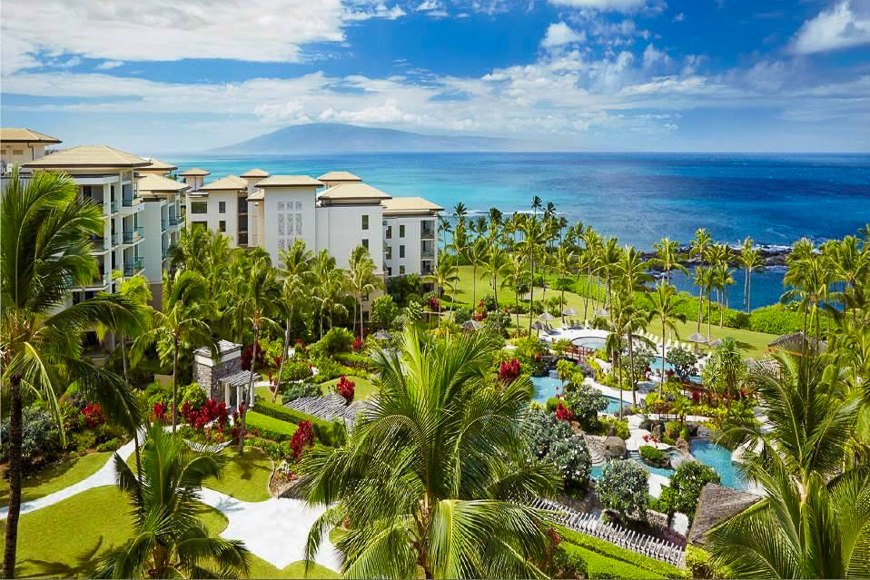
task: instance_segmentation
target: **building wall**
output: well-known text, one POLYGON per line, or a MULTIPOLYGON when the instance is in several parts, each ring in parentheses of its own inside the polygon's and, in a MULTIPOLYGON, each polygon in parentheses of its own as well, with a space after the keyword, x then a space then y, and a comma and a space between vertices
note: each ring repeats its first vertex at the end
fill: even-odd
POLYGON ((205 223, 207 228, 213 231, 220 231, 220 222, 225 221, 225 229, 224 234, 230 237, 232 246, 238 246, 238 228, 237 191, 221 192, 211 192, 203 197, 188 197, 186 214, 188 223, 205 223), (192 213, 194 203, 205 201, 207 210, 204 214, 192 213), (225 203, 224 212, 220 213, 220 201, 225 203))
POLYGON ((368 240, 369 251, 375 263, 377 273, 383 272, 383 209, 379 203, 362 205, 333 205, 317 208, 317 225, 318 233, 317 250, 326 249, 335 257, 337 268, 348 269, 350 254, 364 239, 368 240), (363 215, 368 215, 368 230, 363 230, 363 215))
POLYGON ((168 232, 163 232, 162 228, 167 212, 167 203, 165 199, 143 201, 144 210, 141 215, 141 223, 146 233, 145 240, 140 244, 145 263, 145 277, 153 284, 162 282, 163 262, 163 246, 168 243, 168 232))
POLYGON ((429 267, 433 268, 437 257, 437 239, 427 237, 425 243, 421 238, 424 222, 431 224, 436 237, 438 232, 435 229, 436 217, 426 216, 388 217, 384 219, 385 257, 384 262, 387 275, 391 277, 415 273, 422 275, 428 273, 423 267, 423 261, 428 262, 429 267), (391 239, 386 239, 388 227, 391 231, 391 239), (401 246, 405 248, 404 257, 401 257, 401 246), (404 226, 404 237, 400 236, 402 226, 404 226), (432 252, 424 252, 424 248, 432 252))
POLYGON ((10 165, 21 164, 41 158, 44 155, 45 145, 39 144, 17 143, 2 143, 0 146, 0 158, 4 162, 10 165))
POLYGON ((266 191, 261 207, 263 207, 262 216, 258 215, 263 230, 256 233, 263 240, 257 244, 265 248, 272 258, 273 264, 279 264, 279 251, 292 245, 295 240, 300 239, 305 242, 307 248, 313 252, 316 248, 315 187, 303 187, 283 188, 270 187, 266 191))

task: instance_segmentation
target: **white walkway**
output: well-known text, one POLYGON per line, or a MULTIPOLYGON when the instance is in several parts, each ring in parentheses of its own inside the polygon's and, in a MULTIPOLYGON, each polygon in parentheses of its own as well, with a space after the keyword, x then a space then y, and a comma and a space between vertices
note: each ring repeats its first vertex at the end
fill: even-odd
MULTIPOLYGON (((202 502, 222 512, 228 520, 228 525, 219 535, 226 539, 242 540, 250 552, 280 569, 304 558, 304 548, 310 527, 325 510, 321 507, 311 507, 302 500, 272 498, 262 502, 245 502, 205 487, 201 492, 202 502)), ((51 494, 22 504, 21 515, 50 506, 90 489, 116 485, 113 455, 100 470, 84 480, 51 494)), ((334 571, 340 571, 340 555, 326 536, 316 557, 315 562, 334 571)), ((134 453, 134 445, 132 441, 118 449, 117 453, 126 461, 134 453)), ((0 520, 5 520, 8 514, 8 506, 0 507, 0 520)))

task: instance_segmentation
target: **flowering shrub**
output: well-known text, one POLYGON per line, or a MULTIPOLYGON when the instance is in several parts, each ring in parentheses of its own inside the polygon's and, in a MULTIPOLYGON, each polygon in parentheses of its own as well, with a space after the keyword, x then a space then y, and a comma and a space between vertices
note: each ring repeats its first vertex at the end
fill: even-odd
POLYGON ((574 416, 571 410, 564 406, 563 402, 559 402, 555 410, 555 415, 558 420, 562 421, 566 421, 570 422, 574 416))
POLYGON ((104 423, 105 419, 100 406, 98 403, 87 403, 81 410, 85 425, 89 428, 93 428, 104 423))
POLYGON ((553 413, 549 413, 542 410, 532 410, 524 421, 523 431, 533 454, 539 458, 552 462, 561 472, 566 487, 583 487, 588 483, 591 467, 591 459, 585 440, 582 435, 575 433, 567 422, 558 420, 553 413))
POLYGON ((336 392, 344 398, 347 404, 349 404, 354 400, 355 384, 352 380, 347 379, 345 375, 341 375, 339 381, 336 385, 336 392))
POLYGON ((509 361, 505 361, 500 364, 498 371, 499 378, 502 382, 507 383, 519 377, 521 373, 522 366, 519 360, 514 358, 509 361))
MULTIPOLYGON (((252 370, 251 363, 253 356, 253 342, 245 347, 241 359, 241 366, 242 370, 252 370)), ((257 354, 257 359, 255 362, 255 367, 262 367, 265 363, 265 354, 258 341, 257 354)))
POLYGON ((428 303, 430 310, 434 312, 440 312, 440 303, 437 297, 432 297, 428 299, 428 303))
POLYGON ((300 458, 306 447, 310 447, 314 445, 314 435, 311 422, 304 420, 298 423, 297 428, 290 441, 290 448, 293 460, 296 461, 300 458))
POLYGON ((168 404, 160 402, 154 403, 152 411, 150 415, 150 420, 153 422, 158 421, 156 422, 165 423, 168 418, 167 416, 168 404))
POLYGON ((630 460, 612 460, 606 465, 602 479, 596 485, 596 491, 605 507, 618 513, 622 519, 628 516, 635 517, 642 520, 646 519, 648 485, 648 472, 637 462, 630 460))
POLYGON ((211 423, 216 422, 220 430, 224 430, 227 425, 229 418, 229 412, 225 402, 218 402, 213 399, 209 399, 201 407, 195 408, 187 401, 181 406, 181 414, 190 426, 197 430, 202 430, 211 423))
POLYGON ((352 349, 354 352, 358 352, 362 350, 363 346, 363 342, 361 338, 362 337, 356 336, 352 344, 352 349))

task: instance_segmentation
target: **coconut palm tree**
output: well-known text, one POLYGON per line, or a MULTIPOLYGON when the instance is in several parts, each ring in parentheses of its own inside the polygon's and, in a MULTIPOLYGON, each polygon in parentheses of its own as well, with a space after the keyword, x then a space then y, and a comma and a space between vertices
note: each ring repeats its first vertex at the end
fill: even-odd
POLYGON ((314 295, 318 304, 318 314, 320 326, 320 337, 323 337, 323 317, 327 314, 330 330, 333 325, 333 318, 334 314, 347 315, 347 309, 342 300, 346 293, 347 285, 347 277, 344 271, 336 268, 335 258, 325 249, 316 254, 314 265, 314 274, 315 278, 314 289, 314 295))
POLYGON ((679 334, 675 322, 686 322, 686 315, 679 311, 679 299, 676 288, 662 280, 657 286, 655 291, 644 295, 650 304, 650 312, 653 317, 658 319, 661 325, 662 333, 661 351, 662 361, 660 388, 659 393, 662 397, 665 372, 664 366, 666 355, 666 339, 671 332, 679 340, 679 334))
POLYGON ((84 396, 98 402, 109 420, 131 432, 140 424, 140 412, 135 398, 121 377, 95 366, 82 357, 82 334, 100 321, 114 320, 125 326, 134 324, 133 305, 124 299, 109 300, 103 295, 69 304, 68 299, 72 288, 89 284, 97 273, 97 264, 90 255, 92 235, 103 235, 106 226, 101 209, 77 195, 75 184, 67 175, 36 171, 28 181, 20 180, 17 165, 0 200, 0 361, 2 368, 0 383, 9 401, 8 471, 9 499, 6 523, 3 574, 7 579, 15 576, 21 495, 24 390, 43 401, 58 424, 64 443, 65 439, 57 394, 63 392, 71 380, 75 380, 84 396))
POLYGON ((695 269, 694 283, 699 289, 698 299, 699 303, 697 327, 697 332, 700 333, 702 317, 702 306, 707 290, 704 284, 705 280, 709 278, 705 272, 699 272, 707 259, 712 239, 707 231, 703 228, 699 228, 695 233, 695 237, 690 243, 689 256, 697 258, 699 265, 695 269))
POLYGON ((494 388, 491 370, 499 347, 485 332, 433 340, 422 336, 413 328, 406 327, 400 352, 380 351, 373 356, 381 379, 379 397, 359 415, 347 444, 338 448, 315 447, 304 455, 300 467, 299 492, 311 503, 328 507, 309 532, 305 559, 311 562, 328 528, 350 521, 349 530, 335 544, 343 554, 342 573, 347 577, 429 578, 544 577, 534 562, 541 562, 547 542, 547 515, 527 505, 530 498, 553 495, 560 481, 552 466, 530 460, 520 426, 529 404, 530 386, 525 378, 494 388))
POLYGON ((812 250, 812 243, 808 241, 796 243, 795 251, 787 259, 788 269, 783 279, 783 284, 792 287, 781 296, 781 303, 787 303, 797 299, 804 313, 804 341, 806 347, 808 332, 815 322, 815 331, 816 345, 821 339, 821 311, 827 303, 833 278, 832 269, 825 258, 812 250))
POLYGON ((459 280, 458 269, 454 256, 444 253, 439 255, 435 270, 429 275, 423 278, 426 282, 432 283, 435 287, 436 293, 439 298, 439 326, 440 324, 440 318, 441 300, 445 290, 449 290, 451 294, 451 311, 454 302, 455 286, 459 280))
POLYGON ((759 250, 753 246, 752 238, 748 237, 744 240, 740 255, 740 262, 744 269, 745 276, 744 285, 744 307, 747 314, 751 311, 751 275, 753 271, 760 270, 765 266, 759 250))
POLYGON ((680 243, 667 237, 664 237, 654 244, 656 251, 656 257, 649 261, 659 266, 665 274, 666 283, 670 284, 670 272, 675 269, 681 271, 688 276, 688 269, 679 262, 679 257, 680 243))
POLYGON ((612 301, 612 286, 614 274, 617 270, 622 255, 622 251, 618 245, 618 240, 614 237, 610 237, 603 245, 599 254, 600 268, 605 274, 605 278, 608 304, 612 301))
POLYGON ((349 264, 349 285, 357 300, 360 316, 360 338, 365 339, 363 300, 368 294, 384 289, 383 277, 376 275, 377 268, 367 249, 363 246, 358 246, 353 252, 349 264))
MULTIPOLYGON (((292 322, 299 307, 310 299, 310 289, 313 278, 312 266, 313 254, 307 249, 304 240, 296 240, 287 249, 280 252, 281 267, 279 272, 283 279, 278 306, 282 309, 285 320, 284 338, 281 362, 278 371, 278 385, 280 385, 284 367, 289 354, 290 332, 292 322)), ((277 387, 272 396, 272 402, 276 401, 279 389, 277 387)))
POLYGON ((485 238, 478 236, 469 244, 465 246, 463 256, 472 266, 472 297, 471 306, 473 310, 477 306, 476 296, 477 268, 485 259, 488 252, 488 245, 485 238))
POLYGON ((515 309, 517 329, 519 329, 520 322, 519 319, 519 288, 523 281, 526 273, 524 259, 523 255, 517 251, 509 254, 508 258, 509 260, 506 269, 506 274, 503 283, 513 288, 515 297, 515 309))
POLYGON ((560 313, 562 313, 562 321, 564 325, 564 310, 565 300, 564 296, 565 290, 565 280, 574 273, 577 261, 574 253, 567 245, 563 243, 558 248, 553 256, 555 270, 556 274, 560 279, 560 313))
POLYGON ((199 491, 205 478, 220 476, 221 465, 215 456, 192 452, 184 441, 164 431, 160 424, 152 424, 148 430, 143 452, 144 478, 138 479, 123 459, 116 452, 114 460, 119 490, 128 494, 132 508, 135 536, 125 545, 111 551, 101 560, 97 576, 104 578, 162 578, 183 577, 194 578, 247 576, 251 556, 241 540, 228 540, 209 535, 205 527, 197 517, 202 508, 199 491))
POLYGON ((505 248, 499 244, 497 240, 490 238, 490 247, 484 259, 483 264, 484 275, 489 277, 493 288, 496 310, 499 309, 498 293, 499 285, 499 278, 504 276, 508 272, 509 262, 507 252, 505 248))
POLYGON ((253 333, 251 366, 249 374, 245 407, 240 409, 239 417, 240 421, 238 453, 243 455, 245 434, 245 418, 247 410, 254 402, 254 366, 258 356, 259 339, 263 330, 280 328, 273 318, 278 308, 280 288, 275 276, 275 272, 268 260, 262 258, 254 261, 244 277, 236 281, 236 291, 232 294, 231 305, 225 312, 226 317, 242 317, 253 333))
MULTIPOLYGON (((536 216, 531 218, 525 216, 520 225, 520 229, 523 233, 523 238, 519 245, 519 249, 525 256, 528 262, 530 277, 530 285, 529 289, 530 297, 530 306, 529 333, 531 333, 531 327, 533 316, 535 272, 536 260, 543 252, 543 248, 545 244, 545 233, 541 222, 537 220, 536 216)), ((540 202, 539 198, 536 198, 540 202)))
POLYGON ((131 357, 134 362, 140 359, 146 348, 155 343, 161 363, 165 365, 171 361, 173 372, 172 428, 174 433, 177 425, 178 379, 179 373, 178 359, 180 349, 204 344, 214 346, 209 326, 205 321, 208 311, 209 290, 205 279, 198 273, 192 270, 177 270, 174 275, 164 272, 163 284, 162 307, 160 311, 154 311, 150 329, 136 338, 131 349, 131 357))

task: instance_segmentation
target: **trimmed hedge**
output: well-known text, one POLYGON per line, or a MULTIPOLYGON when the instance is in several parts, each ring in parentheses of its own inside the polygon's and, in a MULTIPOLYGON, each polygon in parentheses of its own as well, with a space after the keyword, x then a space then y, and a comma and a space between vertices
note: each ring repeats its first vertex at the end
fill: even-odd
POLYGON ((560 546, 574 559, 580 558, 585 564, 587 579, 609 579, 616 578, 620 579, 641 580, 652 578, 664 578, 663 575, 633 565, 619 560, 608 557, 594 551, 568 543, 560 546))
MULTIPOLYGON (((565 542, 578 546, 608 558, 620 561, 645 571, 647 575, 642 577, 650 577, 653 573, 656 577, 681 578, 686 575, 682 570, 670 564, 644 556, 602 540, 559 526, 556 530, 565 542)), ((588 572, 592 573, 591 566, 588 572)))
POLYGON ((295 425, 302 421, 309 421, 318 440, 325 445, 333 445, 336 439, 335 432, 336 428, 334 424, 290 408, 268 401, 258 399, 255 404, 254 409, 261 414, 280 421, 291 423, 295 425))
POLYGON ((247 412, 245 418, 245 424, 247 431, 257 430, 260 437, 280 442, 291 439, 298 426, 294 424, 262 414, 252 410, 247 412))

